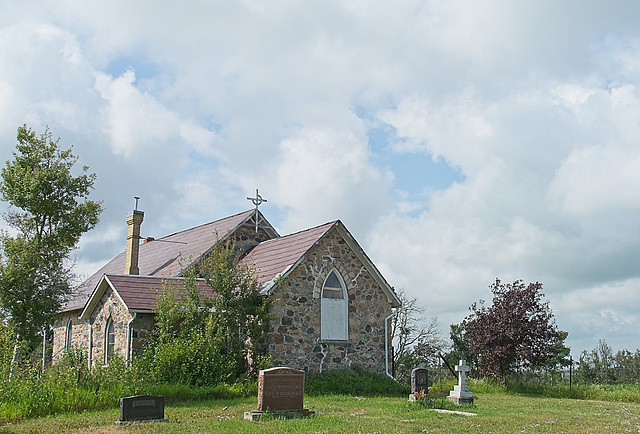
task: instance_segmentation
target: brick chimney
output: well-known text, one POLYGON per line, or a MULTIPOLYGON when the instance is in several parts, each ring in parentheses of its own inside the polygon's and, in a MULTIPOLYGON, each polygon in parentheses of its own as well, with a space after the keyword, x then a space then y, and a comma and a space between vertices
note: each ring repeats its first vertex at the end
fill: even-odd
POLYGON ((126 221, 128 228, 126 246, 126 262, 124 272, 124 274, 139 275, 138 261, 139 259, 140 233, 140 229, 144 216, 144 212, 137 210, 137 205, 133 212, 127 216, 126 221))

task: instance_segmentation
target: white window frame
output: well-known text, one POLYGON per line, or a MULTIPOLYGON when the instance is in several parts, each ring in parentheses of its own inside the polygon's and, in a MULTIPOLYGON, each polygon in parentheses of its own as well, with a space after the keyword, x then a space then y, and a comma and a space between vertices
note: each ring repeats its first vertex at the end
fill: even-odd
POLYGON ((109 364, 113 357, 115 352, 115 323, 112 317, 110 316, 105 325, 104 348, 104 362, 105 366, 109 365, 109 364), (112 342, 110 342, 110 336, 114 337, 113 338, 112 342), (111 327, 113 331, 111 334, 109 330, 111 327))
POLYGON ((67 323, 66 329, 65 332, 65 349, 69 349, 71 347, 72 341, 73 326, 72 321, 70 318, 67 323))

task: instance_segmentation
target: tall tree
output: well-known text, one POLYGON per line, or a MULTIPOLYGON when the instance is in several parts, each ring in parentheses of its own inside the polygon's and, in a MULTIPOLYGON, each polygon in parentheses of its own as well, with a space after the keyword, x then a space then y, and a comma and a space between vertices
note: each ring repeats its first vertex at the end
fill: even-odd
POLYGON ((471 313, 465 320, 465 336, 471 353, 478 356, 481 370, 485 374, 497 377, 504 383, 509 374, 520 368, 541 367, 565 347, 561 342, 567 335, 557 329, 549 303, 542 301, 542 284, 537 282, 526 285, 520 280, 505 284, 497 279, 490 287, 493 294, 493 304, 487 308, 483 300, 470 306, 471 313))
POLYGON ((88 166, 83 166, 76 177, 73 173, 78 158, 72 154, 71 149, 59 149, 59 138, 54 140, 48 128, 41 136, 25 125, 18 128, 16 149, 13 153, 13 160, 7 161, 1 173, 0 195, 10 206, 4 217, 7 222, 15 231, 3 231, 0 237, 1 256, 0 265, 0 307, 6 312, 9 322, 16 334, 16 344, 20 341, 32 344, 43 328, 49 325, 69 291, 72 273, 69 255, 76 246, 82 234, 93 228, 98 222, 102 208, 100 202, 88 200, 88 196, 94 185, 95 174, 88 172, 88 166))

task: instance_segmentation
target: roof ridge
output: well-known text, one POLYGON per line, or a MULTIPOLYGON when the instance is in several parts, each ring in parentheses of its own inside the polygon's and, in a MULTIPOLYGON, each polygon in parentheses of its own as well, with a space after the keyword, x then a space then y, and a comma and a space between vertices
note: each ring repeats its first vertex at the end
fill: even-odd
MULTIPOLYGON (((181 276, 172 276, 150 275, 138 275, 128 274, 108 273, 104 273, 104 276, 122 277, 135 278, 139 278, 173 280, 182 280, 189 279, 181 276)), ((195 278, 195 280, 205 280, 207 279, 201 278, 195 278)))
POLYGON ((223 221, 232 219, 244 214, 256 211, 253 209, 248 210, 229 216, 220 219, 207 222, 179 231, 166 235, 155 239, 159 240, 174 236, 185 232, 192 231, 192 230, 216 223, 223 222, 223 221))
POLYGON ((339 219, 322 224, 318 225, 314 227, 301 230, 296 232, 281 236, 279 238, 275 238, 263 241, 258 245, 262 245, 271 242, 282 241, 290 237, 315 230, 320 228, 324 226, 333 226, 340 221, 339 219))

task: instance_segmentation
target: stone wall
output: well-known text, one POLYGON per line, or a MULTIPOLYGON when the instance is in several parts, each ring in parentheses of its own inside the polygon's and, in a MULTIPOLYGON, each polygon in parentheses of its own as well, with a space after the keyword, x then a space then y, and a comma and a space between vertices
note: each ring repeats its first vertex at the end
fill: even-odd
POLYGON ((238 250, 245 253, 260 243, 272 238, 263 228, 259 227, 258 233, 256 233, 254 224, 246 223, 238 228, 232 235, 234 241, 238 250))
POLYGON ((368 370, 385 372, 385 319, 393 310, 383 289, 379 286, 341 236, 336 230, 332 231, 306 255, 305 260, 282 281, 272 294, 273 303, 271 311, 276 319, 269 326, 267 341, 268 352, 272 355, 276 366, 287 366, 311 372, 318 372, 358 365, 368 370), (348 295, 348 341, 321 341, 320 307, 322 286, 326 277, 334 268, 340 272, 346 284, 348 295))
POLYGON ((53 339, 52 360, 54 363, 60 360, 64 354, 66 347, 66 336, 68 323, 71 321, 72 331, 72 345, 85 350, 88 346, 88 328, 87 324, 79 320, 80 310, 76 310, 57 315, 54 320, 53 327, 53 339))

